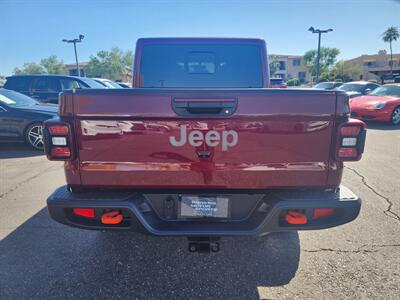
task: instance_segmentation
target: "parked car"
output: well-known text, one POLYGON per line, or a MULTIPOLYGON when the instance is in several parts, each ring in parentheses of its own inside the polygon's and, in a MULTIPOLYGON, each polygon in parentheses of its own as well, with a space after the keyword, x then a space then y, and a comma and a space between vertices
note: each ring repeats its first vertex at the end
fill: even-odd
POLYGON ((376 89, 367 96, 358 97, 350 100, 351 115, 355 118, 366 120, 372 120, 390 122, 395 125, 400 124, 400 84, 387 84, 376 89))
POLYGON ((348 117, 349 107, 345 92, 310 89, 269 89, 268 60, 265 43, 262 39, 192 38, 147 38, 138 40, 135 58, 134 80, 132 89, 79 90, 74 93, 67 90, 61 100, 64 108, 59 117, 45 122, 45 151, 49 160, 64 160, 67 184, 57 189, 48 197, 47 206, 51 217, 57 221, 72 226, 88 229, 107 230, 131 230, 162 236, 187 236, 191 238, 189 250, 193 252, 200 250, 218 251, 219 245, 203 237, 250 235, 261 235, 276 231, 319 229, 337 226, 354 220, 359 212, 362 200, 341 184, 343 161, 357 161, 362 157, 365 139, 365 123, 348 117))
POLYGON ((4 88, 16 91, 24 94, 44 103, 51 103, 58 104, 58 94, 62 91, 72 89, 102 88, 106 88, 104 86, 89 78, 59 75, 14 75, 7 78, 4 88))
POLYGON ((123 88, 131 88, 131 84, 124 82, 117 82, 117 84, 121 86, 123 88))
POLYGON ((10 90, 0 88, 0 139, 10 141, 24 141, 33 148, 39 150, 43 150, 43 144, 42 123, 46 120, 51 118, 57 115, 58 106, 53 104, 42 104, 31 98, 23 94, 10 90))
POLYGON ((347 95, 351 98, 357 97, 368 94, 380 86, 379 84, 369 82, 365 81, 353 81, 355 82, 351 82, 345 83, 338 87, 339 90, 345 91, 347 95))
POLYGON ((287 88, 287 85, 282 78, 271 78, 270 81, 270 87, 273 88, 287 88))
POLYGON ((91 78, 100 84, 107 88, 122 88, 118 83, 108 79, 102 78, 91 78))
POLYGON ((342 83, 344 82, 322 82, 317 84, 312 88, 326 89, 329 90, 335 89, 344 84, 342 83))

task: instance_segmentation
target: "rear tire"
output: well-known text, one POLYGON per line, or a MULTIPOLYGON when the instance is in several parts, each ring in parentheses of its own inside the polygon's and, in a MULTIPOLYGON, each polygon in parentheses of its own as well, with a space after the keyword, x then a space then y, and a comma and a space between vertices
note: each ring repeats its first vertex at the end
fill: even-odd
POLYGON ((400 106, 397 106, 393 111, 391 117, 391 123, 394 125, 399 125, 400 123, 400 106))
POLYGON ((44 148, 43 135, 43 127, 42 123, 37 122, 31 124, 26 128, 25 133, 25 140, 28 145, 35 150, 43 150, 44 148))

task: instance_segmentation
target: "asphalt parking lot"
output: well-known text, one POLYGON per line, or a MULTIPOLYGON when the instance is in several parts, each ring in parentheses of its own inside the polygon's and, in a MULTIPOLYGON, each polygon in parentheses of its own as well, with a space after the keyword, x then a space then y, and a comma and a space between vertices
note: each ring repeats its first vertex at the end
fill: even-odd
POLYGON ((187 250, 187 241, 183 238, 155 238, 137 234, 87 231, 67 227, 53 222, 49 217, 45 207, 45 199, 55 188, 64 183, 62 163, 47 161, 44 156, 18 144, 0 144, 0 299, 33 298, 37 299, 58 298, 101 298, 158 299, 284 299, 288 298, 341 299, 367 298, 372 299, 398 299, 400 286, 400 127, 369 123, 366 150, 363 161, 346 164, 343 182, 364 199, 360 217, 350 224, 327 230, 280 234, 274 234, 259 238, 222 238, 221 252, 214 254, 190 254, 187 250))

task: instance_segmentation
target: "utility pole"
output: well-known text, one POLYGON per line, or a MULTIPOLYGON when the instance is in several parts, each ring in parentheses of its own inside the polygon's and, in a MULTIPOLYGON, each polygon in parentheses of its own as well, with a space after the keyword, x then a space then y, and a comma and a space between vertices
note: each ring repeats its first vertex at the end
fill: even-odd
POLYGON ((313 33, 318 33, 318 42, 317 57, 317 62, 316 60, 317 67, 316 82, 317 84, 319 80, 320 70, 320 57, 321 39, 321 34, 323 33, 327 33, 333 31, 333 29, 329 29, 325 30, 315 29, 314 27, 310 27, 308 30, 313 33))
POLYGON ((76 43, 80 43, 84 39, 84 35, 80 34, 78 38, 70 40, 64 39, 63 38, 62 42, 71 43, 73 43, 74 47, 75 59, 76 62, 77 76, 80 77, 80 72, 78 59, 77 52, 76 43))

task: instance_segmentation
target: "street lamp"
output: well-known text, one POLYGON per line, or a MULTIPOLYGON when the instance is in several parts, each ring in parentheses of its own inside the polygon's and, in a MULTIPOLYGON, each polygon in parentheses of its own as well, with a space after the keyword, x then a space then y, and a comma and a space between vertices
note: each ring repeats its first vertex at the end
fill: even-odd
POLYGON ((80 75, 79 63, 78 61, 77 52, 76 43, 80 43, 84 39, 84 35, 80 34, 78 38, 70 40, 64 39, 63 38, 62 42, 71 43, 75 44, 74 45, 75 58, 76 62, 77 74, 78 78, 80 75))
POLYGON ((333 29, 329 29, 325 30, 315 29, 315 28, 311 26, 308 30, 313 33, 318 33, 318 42, 317 59, 317 69, 316 80, 317 84, 319 80, 320 66, 320 53, 321 35, 323 33, 327 33, 333 31, 333 29))

